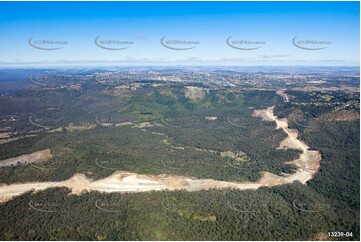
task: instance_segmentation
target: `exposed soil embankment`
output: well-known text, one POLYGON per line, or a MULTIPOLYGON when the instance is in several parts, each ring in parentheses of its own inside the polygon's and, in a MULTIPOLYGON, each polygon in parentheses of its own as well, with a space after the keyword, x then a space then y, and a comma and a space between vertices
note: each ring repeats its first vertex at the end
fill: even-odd
POLYGON ((44 162, 52 158, 52 155, 49 148, 44 150, 39 151, 29 154, 23 155, 16 157, 10 158, 3 160, 0 161, 0 167, 15 165, 22 164, 26 164, 40 162, 44 162))

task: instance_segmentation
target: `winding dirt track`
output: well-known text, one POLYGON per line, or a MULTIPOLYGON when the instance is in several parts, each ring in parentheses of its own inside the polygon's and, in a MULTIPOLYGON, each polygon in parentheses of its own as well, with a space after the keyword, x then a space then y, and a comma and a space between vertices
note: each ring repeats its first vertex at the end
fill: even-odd
POLYGON ((263 172, 261 179, 255 182, 245 182, 241 183, 221 181, 210 179, 191 179, 183 176, 165 175, 144 175, 121 171, 117 171, 110 176, 99 180, 94 181, 81 174, 76 174, 68 180, 57 182, 35 182, 6 185, 0 187, 0 202, 4 202, 31 190, 38 191, 54 187, 66 187, 70 189, 73 194, 80 194, 85 191, 116 192, 141 192, 167 190, 181 190, 194 191, 206 189, 218 189, 231 188, 243 190, 248 189, 255 189, 265 186, 274 186, 288 184, 298 181, 304 184, 311 179, 318 171, 320 166, 321 156, 319 152, 310 150, 308 146, 302 141, 297 138, 298 135, 297 130, 289 129, 287 119, 278 119, 273 112, 273 107, 262 110, 256 110, 252 116, 261 118, 266 121, 275 121, 278 129, 282 129, 288 136, 280 145, 280 149, 298 149, 302 152, 296 160, 288 162, 293 164, 298 168, 296 173, 278 176, 268 172, 263 172))

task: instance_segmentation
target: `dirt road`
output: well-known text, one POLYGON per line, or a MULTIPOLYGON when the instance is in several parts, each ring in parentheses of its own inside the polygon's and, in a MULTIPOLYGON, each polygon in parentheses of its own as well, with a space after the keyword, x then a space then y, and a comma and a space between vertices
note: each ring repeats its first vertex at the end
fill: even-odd
POLYGON ((262 110, 256 110, 253 115, 268 121, 276 121, 277 129, 281 129, 289 136, 280 144, 280 148, 285 149, 291 148, 298 149, 302 152, 299 157, 293 161, 288 162, 295 165, 298 169, 296 173, 280 176, 267 172, 263 172, 261 179, 255 182, 245 182, 241 183, 221 181, 210 179, 192 179, 182 176, 164 175, 144 175, 121 171, 117 171, 110 176, 99 180, 94 181, 81 174, 76 174, 68 180, 57 182, 35 182, 19 184, 13 184, 0 187, 0 199, 4 202, 31 190, 38 191, 53 187, 66 187, 70 189, 73 194, 80 194, 85 191, 116 192, 141 192, 167 190, 179 190, 196 191, 206 189, 216 189, 233 188, 242 190, 249 189, 256 189, 260 187, 282 185, 298 181, 304 184, 311 179, 318 171, 320 166, 321 156, 318 151, 311 151, 305 143, 297 138, 298 135, 297 130, 288 129, 288 123, 286 119, 278 119, 273 112, 273 107, 262 110))

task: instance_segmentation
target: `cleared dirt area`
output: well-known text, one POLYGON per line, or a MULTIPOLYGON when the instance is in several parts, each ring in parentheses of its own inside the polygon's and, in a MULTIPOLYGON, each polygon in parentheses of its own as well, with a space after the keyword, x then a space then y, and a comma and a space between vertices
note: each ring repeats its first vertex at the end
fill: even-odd
POLYGON ((143 175, 127 172, 118 171, 110 176, 103 179, 94 181, 81 174, 75 174, 74 176, 67 180, 59 182, 38 182, 19 184, 14 184, 0 187, 0 195, 2 198, 2 202, 9 200, 28 191, 38 191, 54 187, 68 187, 72 192, 72 194, 80 194, 86 191, 115 192, 141 192, 167 190, 181 190, 194 191, 213 188, 219 188, 217 189, 227 188, 250 189, 256 189, 261 185, 255 183, 243 184, 213 180, 214 179, 192 179, 187 177, 166 175, 162 174, 157 176, 153 175, 143 175))
POLYGON ((284 182, 287 183, 291 182, 298 181, 304 184, 314 176, 318 171, 320 166, 321 156, 320 152, 315 150, 309 150, 309 147, 302 141, 298 139, 298 134, 297 130, 291 129, 288 128, 288 121, 285 119, 279 119, 274 115, 273 110, 274 107, 270 107, 263 110, 256 110, 253 115, 256 117, 260 117, 265 120, 269 120, 276 121, 277 129, 281 129, 289 136, 284 140, 282 141, 279 148, 286 149, 297 149, 301 151, 300 157, 296 159, 287 163, 295 165, 298 169, 296 173, 290 174, 286 174, 284 182))
POLYGON ((0 161, 0 167, 15 165, 22 164, 26 164, 39 162, 43 162, 48 160, 53 157, 52 156, 50 149, 47 149, 39 151, 29 154, 23 155, 16 157, 5 159, 0 161))
POLYGON ((156 123, 147 122, 143 122, 141 123, 140 123, 136 125, 132 126, 135 128, 140 128, 140 129, 148 127, 160 126, 164 126, 162 124, 156 123))
POLYGON ((93 129, 97 126, 95 124, 91 124, 87 123, 86 124, 78 125, 71 123, 65 128, 65 129, 70 132, 78 131, 82 131, 92 129, 93 129))
POLYGON ((205 96, 205 95, 208 91, 208 90, 203 88, 191 86, 187 86, 185 90, 185 96, 191 100, 194 101, 198 100, 202 100, 205 96))
POLYGON ((289 102, 289 98, 287 94, 286 95, 285 90, 278 90, 276 93, 282 97, 283 97, 284 101, 285 102, 289 102))
MULTIPOLYGON (((68 180, 57 182, 36 182, 20 184, 13 184, 0 187, 0 196, 4 202, 31 190, 36 191, 42 190, 53 187, 66 187, 70 189, 73 194, 80 194, 85 191, 116 192, 141 192, 167 190, 181 190, 194 191, 210 189, 220 189, 231 188, 243 190, 248 189, 255 189, 265 186, 277 186, 287 184, 298 181, 304 184, 311 179, 318 171, 320 167, 321 156, 319 151, 312 150, 308 150, 309 148, 305 143, 297 138, 298 132, 288 128, 288 122, 284 119, 278 119, 273 112, 273 107, 262 110, 256 110, 253 116, 263 118, 264 120, 275 121, 277 125, 277 129, 282 129, 288 136, 279 146, 283 149, 297 149, 301 151, 300 157, 287 163, 293 163, 298 169, 296 173, 280 176, 267 172, 263 172, 261 179, 255 182, 241 182, 243 183, 221 181, 210 179, 194 179, 186 177, 162 174, 160 175, 144 175, 121 171, 117 171, 110 176, 96 181, 89 179, 83 174, 76 174, 68 180)), ((18 158, 13 158, 12 162, 17 161, 18 158)))

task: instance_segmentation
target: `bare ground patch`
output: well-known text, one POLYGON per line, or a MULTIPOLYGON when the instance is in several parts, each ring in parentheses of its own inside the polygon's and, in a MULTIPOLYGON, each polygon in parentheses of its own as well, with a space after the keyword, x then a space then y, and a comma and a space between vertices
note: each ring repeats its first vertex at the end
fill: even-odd
POLYGON ((15 165, 22 164, 27 164, 31 163, 44 162, 52 158, 52 155, 50 149, 47 149, 39 151, 29 154, 23 155, 16 157, 5 159, 0 161, 0 167, 15 165))
POLYGON ((208 91, 208 90, 203 88, 191 86, 187 86, 185 90, 185 96, 191 100, 194 101, 198 100, 202 100, 205 96, 205 95, 208 91))
POLYGON ((78 125, 71 123, 65 128, 65 129, 70 132, 79 131, 81 131, 93 129, 97 126, 94 124, 86 123, 78 125))

